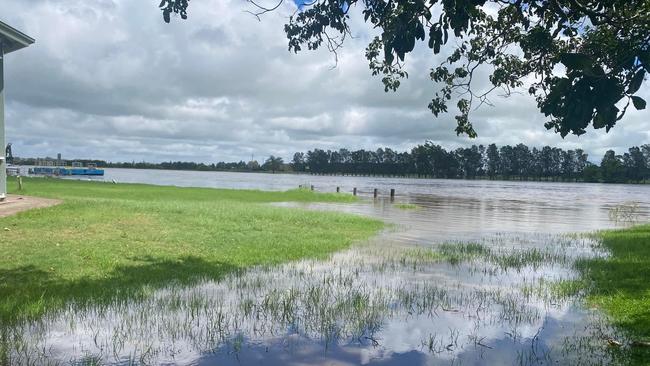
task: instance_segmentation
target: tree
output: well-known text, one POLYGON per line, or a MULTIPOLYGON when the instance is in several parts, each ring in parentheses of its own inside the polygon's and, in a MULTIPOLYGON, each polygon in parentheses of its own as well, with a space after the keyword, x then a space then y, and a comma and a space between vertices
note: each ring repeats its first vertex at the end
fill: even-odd
POLYGON ((283 164, 283 159, 280 157, 276 157, 272 155, 264 162, 263 169, 272 171, 272 173, 274 173, 279 170, 280 170, 283 164))
POLYGON ((542 169, 541 152, 537 147, 533 147, 531 151, 531 161, 530 174, 538 180, 541 180, 542 174, 542 169))
POLYGON ((255 160, 252 160, 247 163, 247 169, 251 171, 255 171, 260 169, 260 167, 259 163, 255 160))
POLYGON ((314 151, 308 151, 306 159, 306 165, 311 172, 322 172, 324 167, 326 167, 329 161, 327 154, 324 150, 318 149, 314 149, 314 151))
POLYGON ((571 180, 575 177, 576 164, 577 166, 575 151, 571 150, 562 151, 561 156, 561 174, 564 180, 571 180))
POLYGON ((487 160, 487 173, 490 179, 494 179, 499 173, 500 161, 499 151, 496 144, 489 144, 487 150, 486 154, 487 160))
POLYGON ((626 173, 624 165, 623 158, 621 155, 616 155, 613 150, 608 150, 605 154, 601 162, 600 169, 601 176, 604 182, 610 183, 623 182, 625 181, 625 173, 626 173))
POLYGON ((647 170, 646 168, 646 172, 644 176, 644 180, 649 179, 650 179, 650 144, 645 144, 641 146, 641 149, 645 159, 647 170))
POLYGON ((576 174, 579 176, 583 175, 583 173, 585 169, 589 163, 588 158, 588 154, 584 153, 585 152, 581 149, 577 149, 575 150, 576 158, 576 174))
POLYGON ((500 160, 500 164, 499 168, 502 176, 504 176, 508 178, 516 174, 515 168, 516 160, 514 151, 513 147, 509 145, 505 145, 500 148, 499 154, 500 160))
POLYGON ((520 143, 514 147, 513 151, 514 155, 513 164, 513 170, 520 178, 527 177, 531 174, 532 162, 532 155, 529 149, 526 145, 520 143))
POLYGON ((626 174, 627 178, 630 180, 638 182, 643 180, 647 173, 648 166, 644 155, 640 147, 630 147, 626 155, 625 164, 628 170, 626 174))
POLYGON ((411 150, 411 154, 413 158, 416 174, 417 172, 418 177, 431 175, 433 171, 432 162, 430 159, 429 149, 427 145, 419 145, 415 147, 411 150))
MULTIPOLYGON (((646 102, 637 94, 650 67, 650 0, 422 0, 317 0, 303 5, 284 27, 290 51, 314 50, 324 46, 335 54, 351 33, 349 12, 358 7, 369 28, 378 30, 381 34, 373 38, 365 51, 372 75, 380 75, 386 91, 398 89, 401 79, 408 76, 404 67, 407 54, 413 51, 417 42, 425 42, 434 53, 450 55, 430 71, 431 78, 437 85, 437 91, 428 106, 435 116, 448 111, 448 104, 455 102, 458 110, 456 133, 477 136, 469 117, 470 111, 483 104, 489 103, 493 91, 501 88, 507 96, 516 88, 527 87, 529 94, 535 98, 540 112, 549 117, 544 126, 562 135, 585 133, 589 125, 609 131, 624 115, 630 103, 635 109, 645 109, 646 102), (481 74, 488 74, 489 85, 486 89, 476 90, 481 74), (458 91, 462 96, 457 100, 452 100, 458 91), (622 110, 616 105, 625 102, 622 110)), ((170 22, 170 14, 177 13, 183 19, 187 18, 188 0, 162 0, 160 6, 165 21, 170 22)), ((249 0, 257 17, 280 6, 284 0, 269 9, 249 0)))
POLYGON ((592 183, 596 183, 600 181, 601 177, 600 176, 600 170, 598 166, 590 163, 585 166, 585 167, 583 171, 583 180, 586 182, 592 183))
POLYGON ((296 152, 293 156, 291 163, 291 166, 294 171, 299 172, 304 172, 305 170, 305 154, 301 152, 296 152))
POLYGON ((456 155, 456 159, 459 164, 459 172, 463 178, 470 179, 474 179, 482 173, 482 156, 477 146, 473 145, 472 147, 468 148, 458 148, 455 153, 456 155))

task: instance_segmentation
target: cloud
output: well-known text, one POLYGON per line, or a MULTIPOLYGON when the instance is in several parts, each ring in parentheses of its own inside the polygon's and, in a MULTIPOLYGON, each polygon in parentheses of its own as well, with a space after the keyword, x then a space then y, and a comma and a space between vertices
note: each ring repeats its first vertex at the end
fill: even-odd
MULTIPOLYGON (((569 148, 581 147, 598 156, 611 147, 619 151, 650 141, 646 114, 633 110, 611 133, 590 130, 586 136, 562 138, 543 128, 544 117, 537 112, 535 102, 527 94, 515 95, 509 99, 493 98, 494 107, 483 107, 472 114, 480 138, 473 140, 455 134, 453 113, 435 119, 426 107, 437 86, 428 79, 428 70, 441 61, 422 45, 407 60, 409 76, 397 93, 385 93, 380 80, 371 76, 363 52, 371 37, 358 15, 352 18, 354 35, 341 50, 337 67, 332 69, 334 58, 325 50, 295 54, 288 52, 283 26, 295 8, 292 2, 258 20, 246 12, 248 4, 232 0, 206 0, 190 4, 189 21, 174 20, 166 25, 154 3, 146 1, 112 0, 3 0, 2 20, 33 36, 38 42, 29 48, 9 55, 6 60, 7 135, 19 156, 52 156, 61 151, 65 157, 88 157, 119 161, 191 160, 209 162, 249 159, 252 154, 259 159, 272 154, 290 158, 293 152, 316 148, 377 148, 383 145, 403 150, 427 139, 451 148, 479 143, 551 145, 569 148)), ((646 85, 643 94, 649 98, 650 91, 646 85)))

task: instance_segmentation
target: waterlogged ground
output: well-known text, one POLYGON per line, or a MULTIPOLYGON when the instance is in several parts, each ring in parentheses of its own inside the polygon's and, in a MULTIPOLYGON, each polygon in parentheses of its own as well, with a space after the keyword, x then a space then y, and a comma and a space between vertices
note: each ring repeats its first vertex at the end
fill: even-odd
POLYGON ((606 255, 589 236, 564 234, 592 229, 593 222, 582 220, 569 209, 495 200, 490 206, 472 201, 413 197, 398 205, 385 200, 352 205, 307 205, 311 209, 334 209, 381 217, 393 224, 387 232, 352 249, 335 254, 328 261, 306 261, 236 273, 219 282, 205 282, 190 288, 174 286, 151 292, 150 296, 81 308, 72 304, 65 310, 28 324, 0 330, 7 364, 171 364, 194 365, 490 365, 611 364, 619 362, 608 343, 614 340, 625 343, 624 337, 595 310, 584 308, 572 265, 576 259, 606 255))

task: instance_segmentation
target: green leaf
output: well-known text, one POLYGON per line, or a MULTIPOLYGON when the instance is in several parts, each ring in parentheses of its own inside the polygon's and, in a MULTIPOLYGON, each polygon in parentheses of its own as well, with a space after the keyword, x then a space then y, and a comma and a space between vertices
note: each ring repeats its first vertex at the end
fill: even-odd
POLYGON ((602 113, 597 113, 594 118, 593 123, 593 125, 595 129, 599 129, 605 127, 606 123, 607 123, 602 113))
POLYGON ((418 23, 416 27, 415 37, 418 39, 424 40, 425 39, 425 35, 424 26, 421 24, 423 23, 418 23))
POLYGON ((593 65, 593 66, 584 70, 585 75, 592 77, 601 77, 605 75, 605 73, 603 69, 600 65, 593 65))
POLYGON ((578 53, 562 53, 560 56, 560 60, 562 64, 563 64, 568 68, 578 70, 585 70, 591 68, 593 61, 590 57, 584 54, 578 53))
POLYGON ((627 94, 632 94, 639 90, 640 87, 643 81, 645 73, 645 70, 641 69, 636 72, 631 81, 628 87, 627 94))
POLYGON ((632 102, 634 106, 637 110, 641 110, 645 109, 646 105, 646 101, 640 97, 636 96, 631 96, 632 102))

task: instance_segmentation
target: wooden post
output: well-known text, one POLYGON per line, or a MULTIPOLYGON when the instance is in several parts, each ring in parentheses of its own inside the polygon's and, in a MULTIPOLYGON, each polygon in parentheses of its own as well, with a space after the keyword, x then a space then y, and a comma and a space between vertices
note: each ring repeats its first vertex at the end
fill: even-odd
POLYGON ((357 194, 357 189, 355 186, 353 189, 353 195, 356 196, 357 194))
POLYGON ((339 193, 340 193, 340 187, 337 186, 336 188, 336 192, 339 193))
POLYGON ((379 189, 375 188, 373 194, 375 199, 376 198, 378 197, 378 190, 379 189))
POLYGON ((310 189, 311 187, 311 191, 314 191, 314 185, 311 185, 310 189))
POLYGON ((18 186, 18 190, 21 191, 23 190, 23 185, 22 176, 18 175, 20 176, 17 176, 18 186))
POLYGON ((395 196, 395 190, 394 188, 390 190, 390 197, 391 201, 394 200, 395 196))

